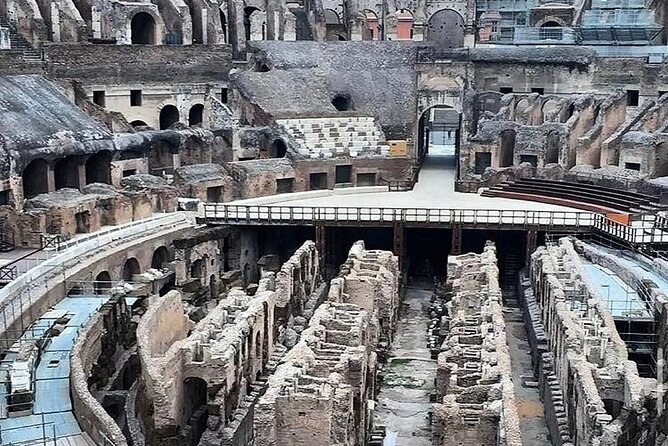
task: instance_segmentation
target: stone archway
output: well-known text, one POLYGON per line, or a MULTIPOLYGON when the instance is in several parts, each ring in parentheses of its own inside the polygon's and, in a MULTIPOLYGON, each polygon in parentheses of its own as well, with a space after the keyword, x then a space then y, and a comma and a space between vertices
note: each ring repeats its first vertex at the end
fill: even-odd
POLYGON ((189 115, 189 126, 193 126, 202 124, 203 120, 204 104, 195 104, 190 108, 189 115))
POLYGON ((152 15, 146 12, 139 12, 133 16, 131 22, 131 44, 156 44, 156 24, 152 15))
POLYGON ((43 159, 35 159, 24 168, 22 175, 23 188, 24 198, 31 198, 37 195, 48 192, 48 163, 43 159))
POLYGON ((460 48, 464 46, 465 23, 461 15, 455 11, 450 9, 442 9, 433 14, 429 19, 427 28, 426 39, 428 41, 434 42, 438 48, 444 48, 448 49, 455 48, 460 48))
POLYGON ((162 269, 170 260, 170 255, 168 249, 164 246, 160 246, 154 251, 151 262, 151 268, 158 269, 162 269))
POLYGON ((166 105, 161 109, 159 118, 160 124, 160 129, 163 130, 167 129, 177 122, 179 122, 180 117, 178 109, 174 105, 168 104, 170 105, 166 105))
POLYGON ((282 158, 286 156, 287 150, 287 145, 282 139, 278 138, 272 142, 270 150, 270 154, 271 158, 282 158))
POLYGON ((132 257, 127 259, 124 264, 122 270, 122 278, 124 281, 131 282, 134 275, 141 274, 141 268, 139 263, 137 259, 132 257))
POLYGON ((95 294, 106 294, 112 286, 112 281, 110 273, 107 271, 101 271, 96 277, 94 283, 94 290, 95 294))

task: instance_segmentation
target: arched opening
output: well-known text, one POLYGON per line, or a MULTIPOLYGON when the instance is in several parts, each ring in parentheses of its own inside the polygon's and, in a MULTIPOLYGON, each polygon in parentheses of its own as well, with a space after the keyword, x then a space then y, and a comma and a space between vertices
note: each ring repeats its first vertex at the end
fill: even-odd
POLYGON ((151 268, 160 269, 164 268, 166 263, 170 262, 170 257, 168 249, 164 246, 159 246, 154 252, 152 258, 151 264, 151 268))
POLYGON ((79 189, 79 174, 77 158, 76 156, 69 156, 63 159, 62 159, 55 163, 54 168, 55 185, 56 189, 69 188, 79 189))
POLYGON ((133 257, 126 260, 123 266, 122 271, 122 278, 124 281, 131 282, 134 275, 140 274, 141 272, 140 264, 136 258, 133 257))
POLYGON ((227 43, 228 42, 227 31, 227 21, 226 16, 222 9, 219 9, 220 18, 222 35, 223 35, 223 43, 227 43))
POLYGON ((499 167, 508 167, 514 165, 514 154, 516 134, 515 130, 511 129, 505 129, 500 134, 500 146, 499 167))
POLYGON ((546 138, 546 150, 545 161, 547 164, 552 163, 559 163, 560 143, 560 138, 558 132, 554 131, 550 131, 546 138))
POLYGON ((430 108, 423 112, 420 117, 418 127, 418 156, 421 158, 428 155, 431 156, 448 157, 453 158, 458 154, 460 131, 460 115, 456 110, 448 106, 442 105, 438 105, 430 108))
POLYGON ((136 129, 142 127, 148 127, 148 125, 143 121, 139 120, 135 120, 130 123, 132 127, 136 129))
POLYGON ((162 130, 167 129, 175 123, 179 121, 179 112, 177 108, 173 105, 166 105, 161 109, 159 118, 160 122, 160 129, 162 130))
POLYGON ((25 198, 30 198, 40 194, 48 192, 48 165, 46 161, 42 159, 36 159, 29 163, 22 172, 23 192, 25 198))
POLYGON ((265 20, 266 14, 258 8, 254 7, 246 7, 244 10, 244 20, 245 36, 247 41, 260 41, 265 40, 265 27, 266 29, 265 20))
POLYGON ((350 97, 346 95, 336 95, 332 100, 332 105, 339 111, 347 111, 352 109, 352 103, 350 97))
POLYGON ((397 22, 397 40, 413 40, 413 28, 414 18, 412 13, 408 10, 404 9, 401 9, 396 12, 397 22))
POLYGON ((111 152, 105 150, 93 155, 87 160, 85 165, 86 173, 86 184, 97 183, 111 184, 111 160, 112 156, 111 152))
POLYGON ((190 277, 193 278, 202 278, 204 274, 205 265, 202 259, 197 259, 191 263, 190 273, 190 277))
POLYGON ((324 14, 325 21, 326 25, 338 25, 340 24, 340 20, 339 16, 337 12, 331 9, 325 9, 324 14))
POLYGON ((341 18, 335 10, 331 9, 325 9, 324 14, 325 23, 326 27, 326 41, 343 41, 347 40, 347 32, 345 26, 342 22, 341 18))
POLYGON ((148 12, 139 12, 132 17, 131 24, 131 44, 155 44, 156 42, 155 36, 156 28, 155 20, 153 18, 148 12))
POLYGON ((443 9, 435 13, 429 18, 426 36, 427 41, 436 42, 436 47, 445 48, 463 48, 464 42, 465 22, 461 15, 455 11, 450 9, 443 9))
POLYGON ((112 286, 112 282, 111 277, 108 271, 102 271, 96 276, 94 284, 94 290, 95 294, 108 294, 108 290, 110 290, 112 286))
POLYGON ((207 426, 208 409, 207 404, 207 385, 206 381, 200 378, 192 377, 184 379, 183 392, 183 427, 188 426, 192 428, 189 444, 194 445, 198 444, 201 437, 207 426))
POLYGON ((381 32, 380 23, 378 17, 376 13, 370 10, 364 10, 365 20, 365 29, 364 36, 365 40, 381 40, 381 32))
POLYGON ((270 152, 270 156, 273 158, 282 158, 286 156, 287 150, 287 146, 282 139, 277 139, 272 142, 270 152))
POLYGON ((561 41, 563 38, 563 29, 561 25, 555 21, 548 21, 541 25, 539 30, 539 34, 540 40, 554 40, 561 41))
POLYGON ((202 124, 203 120, 204 105, 200 104, 196 104, 191 107, 189 114, 189 126, 193 126, 202 124))

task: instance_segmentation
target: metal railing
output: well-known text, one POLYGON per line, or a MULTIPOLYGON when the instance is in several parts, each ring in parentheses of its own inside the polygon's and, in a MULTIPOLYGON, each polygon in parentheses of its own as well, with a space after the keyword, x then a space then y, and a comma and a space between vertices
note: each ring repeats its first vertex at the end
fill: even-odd
POLYGON ((629 225, 624 224, 611 220, 604 215, 596 214, 594 228, 597 231, 602 233, 606 236, 615 238, 627 245, 655 245, 668 244, 668 233, 656 224, 666 224, 663 222, 659 223, 653 218, 647 221, 644 216, 635 216, 629 225), (633 226, 636 222, 640 222, 643 226, 633 226))
POLYGON ((528 227, 539 226, 549 228, 589 229, 594 225, 595 214, 587 212, 506 210, 456 209, 408 208, 359 207, 319 207, 264 205, 234 205, 218 203, 208 203, 203 205, 203 212, 200 216, 205 222, 215 224, 311 224, 317 222, 346 223, 367 223, 390 224, 395 222, 444 225, 461 224, 468 227, 479 226, 502 225, 508 227, 528 227))
POLYGON ((0 445, 14 446, 18 446, 27 444, 31 446, 56 446, 57 442, 56 427, 55 423, 50 421, 46 422, 43 413, 41 423, 32 424, 9 428, 0 429, 0 445), (22 437, 25 435, 20 433, 22 431, 34 432, 36 430, 40 431, 40 437, 34 438, 28 442, 20 441, 13 441, 14 436, 22 437))
MULTIPOLYGON (((45 282, 58 271, 64 271, 79 261, 78 257, 84 254, 98 251, 119 240, 128 240, 134 237, 153 233, 157 230, 164 230, 181 226, 185 227, 190 224, 187 217, 184 213, 170 213, 117 226, 60 243, 55 255, 49 259, 45 260, 18 277, 0 290, 0 333, 4 332, 15 322, 25 320, 22 316, 24 311, 32 307, 35 301, 43 290, 45 282)), ((26 329, 22 326, 17 328, 26 329)))

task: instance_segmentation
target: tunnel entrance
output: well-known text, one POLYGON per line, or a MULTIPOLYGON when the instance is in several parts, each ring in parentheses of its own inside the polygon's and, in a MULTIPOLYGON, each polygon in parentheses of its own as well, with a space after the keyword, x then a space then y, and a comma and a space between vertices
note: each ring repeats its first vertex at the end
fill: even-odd
POLYGON ((208 410, 207 403, 207 383, 203 379, 194 377, 185 378, 183 389, 183 403, 182 410, 184 425, 181 430, 182 441, 179 443, 191 446, 196 446, 199 442, 202 435, 206 429, 207 425, 208 410))

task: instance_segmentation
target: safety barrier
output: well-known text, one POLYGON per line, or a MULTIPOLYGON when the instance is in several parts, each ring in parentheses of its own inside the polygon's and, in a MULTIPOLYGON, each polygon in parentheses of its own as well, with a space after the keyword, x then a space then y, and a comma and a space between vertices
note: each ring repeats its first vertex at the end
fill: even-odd
POLYGON ((312 224, 318 222, 333 224, 356 224, 375 223, 381 225, 389 225, 399 222, 411 225, 442 225, 449 226, 458 224, 468 227, 503 226, 509 228, 527 228, 531 227, 581 229, 587 230, 594 225, 595 214, 586 212, 510 210, 452 209, 361 207, 326 207, 234 205, 212 203, 204 205, 199 217, 209 224, 312 224))

